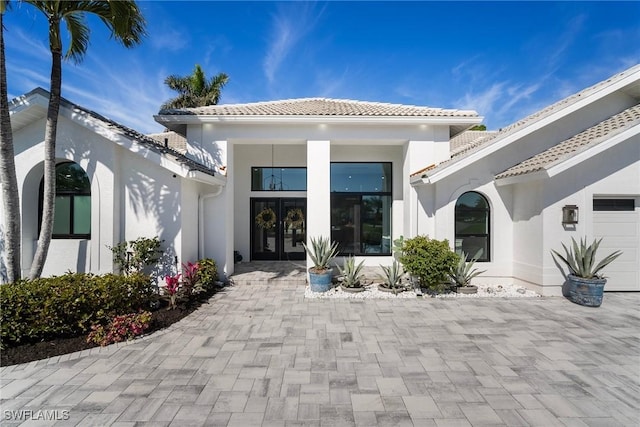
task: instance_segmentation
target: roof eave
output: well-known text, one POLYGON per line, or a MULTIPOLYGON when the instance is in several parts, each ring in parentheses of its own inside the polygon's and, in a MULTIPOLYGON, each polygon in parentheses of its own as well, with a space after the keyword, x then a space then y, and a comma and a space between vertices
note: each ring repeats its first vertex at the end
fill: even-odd
POLYGON ((584 161, 589 159, 602 152, 621 143, 626 141, 632 137, 640 135, 640 123, 639 123, 603 141, 575 154, 568 158, 564 159, 560 159, 552 164, 548 165, 546 168, 550 177, 557 175, 574 166, 584 161))
POLYGON ((323 116, 316 115, 312 116, 286 115, 270 116, 207 115, 155 115, 154 119, 159 123, 166 126, 181 124, 220 123, 265 124, 298 123, 303 124, 360 124, 364 123, 373 124, 400 124, 467 125, 472 126, 483 121, 483 116, 466 116, 462 117, 448 116, 435 116, 431 117, 417 116, 323 116))

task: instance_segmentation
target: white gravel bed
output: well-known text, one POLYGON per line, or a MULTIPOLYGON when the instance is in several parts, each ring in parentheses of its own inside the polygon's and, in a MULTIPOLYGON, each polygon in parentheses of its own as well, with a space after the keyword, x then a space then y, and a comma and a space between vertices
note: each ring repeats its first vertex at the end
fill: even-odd
MULTIPOLYGON (((345 292, 338 287, 335 287, 326 292, 312 292, 308 285, 305 290, 305 298, 316 299, 382 299, 417 298, 415 290, 406 291, 395 294, 388 292, 380 291, 377 284, 365 285, 365 291, 355 293, 345 292)), ((520 286, 510 285, 485 285, 479 284, 477 294, 464 294, 452 293, 435 295, 434 298, 516 298, 539 297, 540 295, 532 291, 520 286)), ((427 293, 424 293, 422 297, 427 298, 433 297, 427 293)))

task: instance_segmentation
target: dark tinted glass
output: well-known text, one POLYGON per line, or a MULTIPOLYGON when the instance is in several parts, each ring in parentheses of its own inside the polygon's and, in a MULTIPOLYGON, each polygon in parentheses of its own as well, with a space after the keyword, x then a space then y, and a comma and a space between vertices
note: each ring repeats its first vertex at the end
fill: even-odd
POLYGON ((391 163, 331 163, 331 192, 354 192, 358 193, 369 192, 391 192, 391 163))
POLYGON ((307 177, 306 168, 300 167, 253 167, 251 172, 252 176, 252 191, 307 191, 307 177))

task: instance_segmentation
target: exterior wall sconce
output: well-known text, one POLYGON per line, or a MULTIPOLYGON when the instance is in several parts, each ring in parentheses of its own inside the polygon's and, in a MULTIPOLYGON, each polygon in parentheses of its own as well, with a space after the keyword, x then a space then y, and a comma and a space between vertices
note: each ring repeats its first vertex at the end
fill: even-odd
POLYGON ((578 215, 579 211, 578 206, 574 205, 565 205, 562 209, 563 212, 562 217, 562 224, 578 224, 578 215))

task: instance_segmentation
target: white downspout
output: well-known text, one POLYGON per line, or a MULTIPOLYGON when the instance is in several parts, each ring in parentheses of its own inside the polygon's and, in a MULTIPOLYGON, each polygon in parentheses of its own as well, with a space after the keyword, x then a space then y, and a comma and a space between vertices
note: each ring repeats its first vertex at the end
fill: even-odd
POLYGON ((198 258, 201 259, 204 257, 204 204, 205 200, 219 196, 222 192, 224 188, 221 184, 216 192, 204 194, 199 195, 198 204, 198 239, 199 243, 198 250, 198 258))

